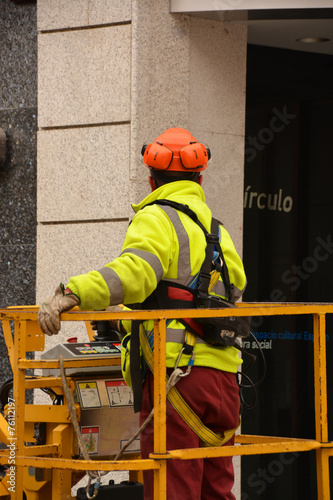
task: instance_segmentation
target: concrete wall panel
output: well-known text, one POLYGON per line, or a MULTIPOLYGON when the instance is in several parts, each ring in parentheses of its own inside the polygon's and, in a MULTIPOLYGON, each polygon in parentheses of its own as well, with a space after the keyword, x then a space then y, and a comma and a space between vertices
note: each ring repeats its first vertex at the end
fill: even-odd
POLYGON ((131 29, 130 25, 45 34, 38 35, 38 126, 42 128, 47 127, 65 126, 126 121, 130 120, 130 81, 131 29))
POLYGON ((189 87, 190 125, 195 127, 197 123, 203 131, 215 131, 229 135, 244 135, 245 125, 246 65, 246 55, 247 27, 220 22, 191 18, 190 43, 190 76, 189 87))
POLYGON ((74 0, 70 1, 66 0, 38 0, 38 16, 37 20, 38 26, 38 30, 47 30, 64 29, 76 27, 98 25, 129 21, 131 18, 131 0, 74 0))
POLYGON ((38 132, 38 221, 53 221, 96 220, 128 217, 129 203, 129 125, 109 126, 51 130, 46 130, 38 132))

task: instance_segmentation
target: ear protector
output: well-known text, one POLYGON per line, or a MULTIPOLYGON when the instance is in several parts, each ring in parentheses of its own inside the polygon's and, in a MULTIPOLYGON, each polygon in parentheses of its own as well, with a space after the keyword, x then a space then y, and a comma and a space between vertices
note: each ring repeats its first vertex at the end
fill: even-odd
POLYGON ((144 163, 154 169, 161 170, 166 170, 170 165, 172 161, 173 157, 173 151, 166 146, 157 142, 149 144, 149 145, 145 144, 142 149, 142 154, 144 163))
POLYGON ((144 144, 141 151, 145 165, 154 169, 159 170, 179 171, 198 172, 203 170, 207 167, 207 163, 211 156, 210 150, 204 144, 200 143, 186 130, 177 128, 173 128, 166 131, 151 144, 144 144))

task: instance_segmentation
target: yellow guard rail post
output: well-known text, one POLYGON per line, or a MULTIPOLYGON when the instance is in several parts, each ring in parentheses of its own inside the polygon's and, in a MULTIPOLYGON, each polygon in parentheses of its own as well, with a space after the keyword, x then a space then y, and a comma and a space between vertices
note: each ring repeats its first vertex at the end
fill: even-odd
MULTIPOLYGON (((27 369, 59 368, 59 362, 54 360, 26 360, 26 351, 43 350, 44 340, 37 323, 37 306, 0 309, 0 316, 14 377, 13 398, 15 405, 15 416, 14 425, 10 425, 9 413, 6 420, 0 415, 0 441, 14 443, 14 452, 10 447, 0 451, 0 464, 8 464, 10 457, 14 456, 15 472, 15 487, 10 490, 10 477, 8 473, 0 484, 0 499, 9 498, 21 500, 26 487, 27 467, 35 467, 49 472, 44 476, 52 479, 51 500, 70 499, 68 475, 71 471, 101 470, 105 471, 120 470, 135 471, 154 470, 154 483, 155 499, 166 500, 166 468, 168 459, 193 459, 237 455, 249 455, 316 450, 318 500, 330 500, 329 467, 329 458, 333 453, 333 443, 328 441, 326 348, 326 333, 325 322, 326 314, 333 313, 333 304, 263 303, 241 303, 236 309, 133 311, 116 313, 73 310, 60 316, 63 321, 77 321, 119 319, 154 319, 154 364, 155 373, 154 384, 154 452, 148 459, 118 460, 78 460, 70 458, 65 442, 68 438, 70 419, 67 406, 49 406, 43 409, 43 405, 25 405, 25 392, 27 388, 50 387, 61 387, 61 380, 56 377, 27 378, 25 373, 27 369), (166 451, 166 397, 165 378, 166 368, 165 345, 167 319, 187 317, 258 316, 272 316, 277 315, 313 315, 314 334, 315 439, 306 439, 263 436, 237 435, 235 446, 197 448, 166 451), (53 434, 54 442, 38 446, 25 446, 25 426, 51 413, 48 421, 59 423, 53 434), (15 321, 14 342, 10 330, 10 321, 15 321), (10 435, 14 428, 15 436, 10 435)), ((120 364, 120 360, 101 358, 97 360, 64 360, 65 368, 83 366, 104 366, 112 364, 120 364)), ((26 498, 42 499, 37 492, 26 498)))

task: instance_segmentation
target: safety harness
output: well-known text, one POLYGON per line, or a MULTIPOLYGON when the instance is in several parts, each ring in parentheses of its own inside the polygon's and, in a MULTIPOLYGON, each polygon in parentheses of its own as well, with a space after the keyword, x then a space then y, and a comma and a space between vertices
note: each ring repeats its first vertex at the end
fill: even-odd
MULTIPOLYGON (((220 243, 219 232, 219 221, 212 217, 211 232, 210 234, 199 220, 196 213, 186 205, 171 200, 159 199, 145 205, 146 206, 155 204, 163 206, 169 206, 188 215, 204 232, 207 244, 205 258, 195 283, 195 288, 168 282, 164 280, 160 281, 154 292, 141 304, 130 305, 132 308, 149 309, 179 309, 235 307, 234 285, 230 283, 229 274, 220 243), (226 300, 210 294, 211 287, 219 278, 221 274, 226 292, 226 300)), ((223 318, 186 319, 178 320, 186 327, 182 350, 180 354, 191 355, 190 364, 193 363, 193 351, 196 338, 200 337, 206 342, 217 347, 222 345, 235 346, 237 337, 246 337, 249 333, 249 319, 240 317, 225 317, 223 318)), ((134 412, 141 411, 142 401, 142 389, 143 369, 140 362, 140 343, 146 364, 153 374, 153 349, 145 331, 140 321, 132 321, 130 360, 130 369, 132 385, 134 396, 134 412)), ((168 392, 167 396, 173 407, 190 427, 196 432, 204 446, 221 446, 231 438, 237 429, 233 429, 220 435, 213 432, 205 426, 183 399, 174 386, 168 392)))
MULTIPOLYGON (((209 233, 198 218, 196 213, 186 205, 174 201, 163 199, 158 199, 147 204, 144 206, 154 205, 169 206, 186 214, 199 226, 204 233, 207 242, 205 258, 197 277, 192 282, 192 287, 169 282, 165 280, 160 281, 156 289, 139 307, 143 309, 171 309, 216 308, 235 307, 234 284, 230 283, 228 268, 224 258, 219 236, 219 226, 223 223, 212 217, 211 233, 209 233), (226 300, 210 293, 214 285, 218 280, 221 275, 225 289, 226 300)), ((237 317, 223 317, 221 318, 206 318, 194 320, 190 319, 181 319, 182 324, 192 332, 202 338, 206 342, 212 345, 222 345, 235 346, 237 337, 247 337, 249 333, 249 318, 237 317)), ((190 354, 190 351, 184 353, 190 354)))

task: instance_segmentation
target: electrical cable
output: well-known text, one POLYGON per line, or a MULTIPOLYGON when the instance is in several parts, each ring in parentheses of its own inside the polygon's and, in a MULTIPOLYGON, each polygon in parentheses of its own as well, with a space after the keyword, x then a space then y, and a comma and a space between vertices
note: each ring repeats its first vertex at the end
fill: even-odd
POLYGON ((53 405, 63 405, 63 396, 56 393, 53 389, 48 387, 49 388, 41 388, 41 390, 45 393, 49 395, 52 400, 53 405))
POLYGON ((257 400, 257 394, 256 389, 264 380, 266 376, 266 360, 260 344, 257 339, 253 332, 249 332, 253 339, 255 341, 263 363, 263 372, 261 376, 257 382, 253 382, 247 373, 254 364, 258 359, 258 356, 248 352, 240 346, 236 346, 242 353, 251 358, 251 360, 246 368, 240 372, 237 372, 238 379, 238 383, 240 390, 240 397, 242 405, 248 409, 252 409, 255 405, 257 400), (243 389, 252 389, 253 395, 253 400, 251 404, 247 403, 244 398, 243 393, 243 389), (242 380, 244 377, 248 382, 248 384, 244 384, 242 380))

